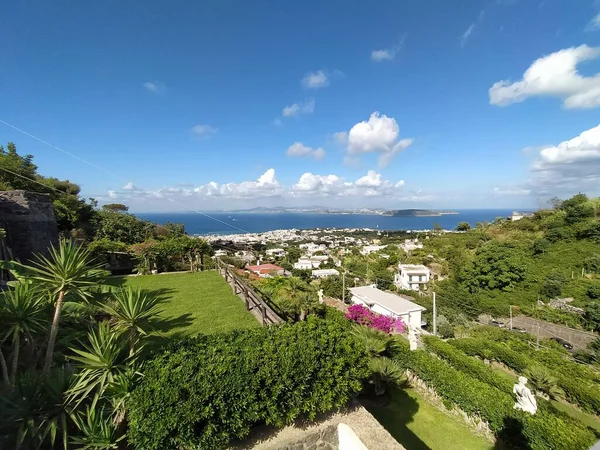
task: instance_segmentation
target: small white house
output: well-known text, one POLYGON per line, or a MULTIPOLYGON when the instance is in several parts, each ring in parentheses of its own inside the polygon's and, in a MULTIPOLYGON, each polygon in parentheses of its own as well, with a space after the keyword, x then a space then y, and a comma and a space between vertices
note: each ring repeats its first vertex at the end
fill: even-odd
POLYGON ((411 298, 383 291, 379 289, 374 285, 366 286, 350 288, 351 296, 351 300, 353 304, 360 304, 369 308, 374 312, 396 318, 401 318, 405 324, 420 330, 423 324, 421 315, 425 308, 409 300, 411 298))
POLYGON ((365 256, 378 251, 387 247, 387 245, 368 245, 363 247, 360 251, 361 254, 365 255, 365 256))
POLYGON ((273 249, 267 249, 266 251, 266 255, 268 256, 280 258, 285 256, 286 255, 286 251, 284 249, 280 248, 275 248, 273 249))
POLYGON ((395 275, 394 284, 398 287, 402 289, 417 291, 422 290, 429 281, 430 281, 431 273, 429 268, 423 265, 399 264, 399 269, 397 274, 395 275))
POLYGON ((339 276, 339 271, 335 269, 319 269, 317 270, 312 270, 312 277, 317 278, 326 278, 330 276, 339 276))
POLYGON ((227 251, 222 249, 217 249, 216 251, 215 249, 214 256, 217 257, 225 256, 227 255, 227 251))
POLYGON ((299 270, 312 270, 313 268, 313 263, 310 259, 306 258, 300 258, 297 262, 293 264, 293 268, 299 270))

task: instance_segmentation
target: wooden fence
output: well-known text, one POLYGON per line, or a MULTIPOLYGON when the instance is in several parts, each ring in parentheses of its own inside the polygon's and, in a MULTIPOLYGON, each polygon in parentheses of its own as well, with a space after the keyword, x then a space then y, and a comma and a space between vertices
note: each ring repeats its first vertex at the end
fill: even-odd
POLYGON ((263 326, 268 325, 282 323, 283 319, 261 298, 259 294, 237 275, 231 267, 222 262, 216 258, 217 268, 218 271, 232 288, 233 292, 241 298, 245 303, 246 309, 252 313, 263 326))

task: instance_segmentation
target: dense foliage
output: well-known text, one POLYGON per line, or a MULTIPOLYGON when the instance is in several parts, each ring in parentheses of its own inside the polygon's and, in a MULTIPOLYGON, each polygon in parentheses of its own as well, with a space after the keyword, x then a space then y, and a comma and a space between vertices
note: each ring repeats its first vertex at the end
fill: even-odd
POLYGON ((295 324, 189 339, 172 345, 165 351, 146 364, 144 379, 129 401, 130 441, 139 449, 223 448, 230 440, 246 436, 254 424, 264 423, 282 426, 301 416, 312 418, 317 414, 345 404, 361 389, 361 383, 368 373, 366 352, 349 331, 349 326, 342 321, 310 317, 305 321, 295 324))
POLYGON ((569 450, 577 448, 588 448, 595 440, 595 434, 575 420, 552 410, 545 405, 541 405, 535 416, 515 410, 512 395, 453 367, 445 361, 423 351, 409 351, 406 343, 397 346, 396 360, 416 375, 435 391, 449 406, 455 405, 470 415, 479 416, 487 422, 492 430, 504 444, 521 449, 544 450, 549 448, 569 450))

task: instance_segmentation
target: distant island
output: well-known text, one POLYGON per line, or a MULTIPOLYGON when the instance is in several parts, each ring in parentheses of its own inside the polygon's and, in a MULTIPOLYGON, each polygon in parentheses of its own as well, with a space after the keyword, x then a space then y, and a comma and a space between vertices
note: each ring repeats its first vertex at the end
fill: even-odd
POLYGON ((354 209, 346 209, 330 208, 319 206, 293 207, 285 207, 280 206, 276 207, 257 207, 249 209, 231 210, 225 212, 242 213, 281 214, 284 213, 304 213, 319 214, 342 215, 354 214, 359 215, 376 215, 398 217, 433 217, 451 214, 460 214, 455 211, 443 211, 420 209, 405 209, 391 210, 366 208, 354 209))

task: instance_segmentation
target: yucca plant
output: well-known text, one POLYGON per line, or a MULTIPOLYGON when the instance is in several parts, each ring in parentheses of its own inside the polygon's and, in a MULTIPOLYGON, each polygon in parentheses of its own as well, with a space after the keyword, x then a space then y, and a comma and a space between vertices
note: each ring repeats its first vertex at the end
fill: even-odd
POLYGON ((107 387, 114 383, 118 376, 127 370, 129 364, 132 368, 136 354, 128 357, 124 340, 121 333, 114 329, 106 322, 100 322, 97 328, 91 330, 87 336, 87 342, 82 345, 83 349, 75 348, 71 349, 74 355, 70 357, 75 363, 75 367, 79 370, 75 376, 75 381, 69 392, 69 400, 78 405, 85 399, 93 399, 94 406, 104 394, 107 387))
POLYGON ((535 366, 526 370, 524 374, 528 381, 528 382, 536 393, 546 399, 556 399, 564 395, 564 391, 558 386, 556 378, 552 375, 548 369, 540 366, 535 366))
POLYGON ((383 395, 386 391, 388 386, 400 384, 404 377, 404 371, 399 363, 387 357, 375 357, 370 360, 369 366, 371 373, 368 381, 373 385, 375 394, 379 396, 383 395))
MULTIPOLYGON (((15 287, 0 294, 0 322, 2 326, 0 337, 0 344, 9 339, 11 343, 12 357, 10 379, 8 373, 4 372, 4 380, 14 383, 17 373, 22 338, 29 343, 34 342, 34 335, 44 329, 47 325, 46 310, 46 303, 41 292, 35 290, 31 284, 19 283, 15 287)), ((5 366, 3 371, 9 370, 5 366)))
POLYGON ((392 338, 379 330, 365 326, 359 325, 354 325, 352 331, 353 334, 360 343, 364 345, 368 352, 373 357, 380 356, 386 352, 391 344, 392 338))
POLYGON ((67 295, 71 295, 75 298, 86 299, 90 297, 90 290, 100 282, 104 274, 99 263, 94 263, 88 250, 77 245, 74 241, 66 240, 60 240, 58 247, 52 246, 49 250, 49 258, 39 254, 36 261, 31 265, 25 265, 12 261, 2 266, 10 270, 19 279, 24 279, 39 284, 40 288, 46 288, 56 298, 54 314, 46 349, 43 372, 48 374, 52 363, 55 344, 58 333, 60 320, 63 304, 67 295))
POLYGON ((135 352, 135 345, 139 340, 140 336, 145 336, 154 328, 153 324, 159 320, 159 316, 162 311, 160 307, 161 299, 144 292, 138 288, 127 287, 116 291, 113 296, 114 302, 112 305, 100 305, 100 308, 111 316, 115 322, 117 329, 121 330, 128 336, 129 344, 129 355, 133 356, 135 352))
POLYGON ((118 443, 125 438, 124 434, 120 434, 118 428, 110 418, 104 408, 98 408, 88 405, 83 413, 72 416, 74 421, 81 434, 72 438, 72 443, 82 450, 109 450, 118 448, 118 443))

